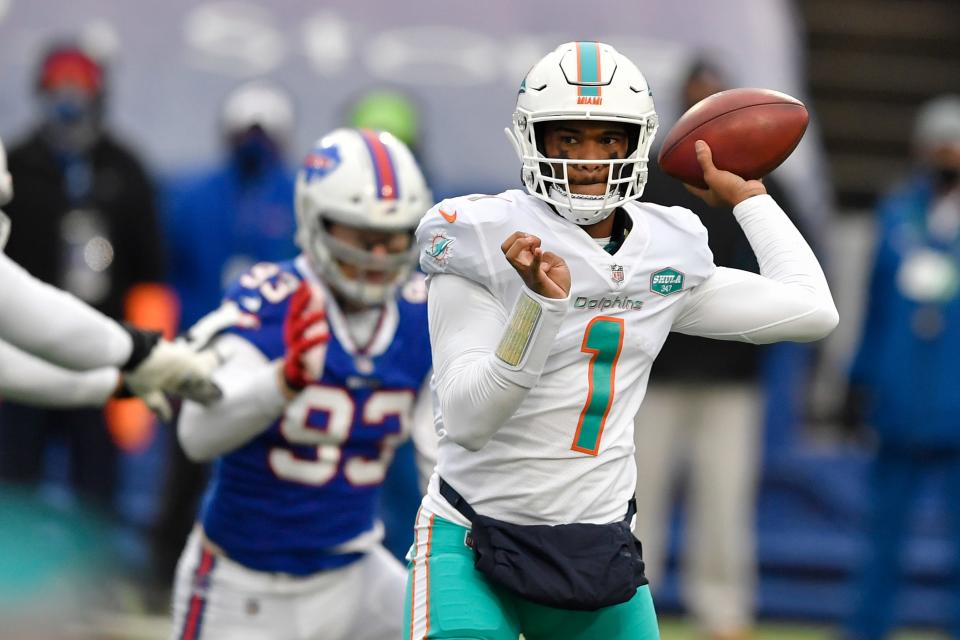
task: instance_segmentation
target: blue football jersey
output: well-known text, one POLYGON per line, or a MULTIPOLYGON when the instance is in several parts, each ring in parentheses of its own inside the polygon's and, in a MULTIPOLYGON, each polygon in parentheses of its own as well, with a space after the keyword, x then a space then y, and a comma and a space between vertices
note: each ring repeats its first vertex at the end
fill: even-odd
MULTIPOLYGON (((303 575, 352 563, 377 538, 376 515, 380 490, 396 446, 408 437, 414 400, 431 367, 425 288, 422 275, 416 274, 385 307, 369 350, 355 347, 330 296, 326 303, 331 333, 322 378, 299 393, 276 422, 249 442, 216 460, 200 516, 207 536, 235 561, 255 570, 303 575)), ((278 264, 260 263, 228 290, 225 300, 234 302, 246 313, 256 316, 255 328, 232 327, 229 331, 253 343, 270 361, 284 357, 283 324, 290 298, 309 268, 301 257, 295 261, 278 264)))

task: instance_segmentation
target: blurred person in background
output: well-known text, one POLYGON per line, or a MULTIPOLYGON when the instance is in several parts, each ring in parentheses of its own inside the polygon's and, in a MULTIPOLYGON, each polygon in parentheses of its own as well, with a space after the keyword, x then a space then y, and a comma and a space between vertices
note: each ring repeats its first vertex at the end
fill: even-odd
MULTIPOLYGON (((174 177, 165 188, 164 217, 170 260, 170 280, 181 301, 183 327, 189 327, 220 302, 225 287, 259 261, 277 262, 291 258, 297 253, 293 240, 295 225, 293 207, 294 173, 287 158, 295 124, 295 107, 288 92, 276 84, 260 80, 241 84, 227 94, 219 112, 219 125, 224 154, 218 166, 174 177)), ((175 432, 171 430, 168 462, 160 508, 153 533, 152 545, 157 585, 170 585, 178 558, 192 526, 207 475, 206 465, 189 462, 176 442, 175 432)), ((163 594, 158 594, 164 607, 168 600, 163 594)))
POLYGON ((429 375, 431 363, 424 276, 413 271, 417 254, 412 234, 432 198, 411 152, 390 133, 340 128, 319 139, 305 160, 296 183, 297 242, 303 253, 291 261, 257 264, 228 289, 222 306, 190 330, 212 334, 223 363, 213 376, 225 393, 222 401, 206 407, 186 402, 178 426, 179 441, 192 460, 216 462, 199 518, 178 564, 173 602, 173 638, 274 638, 285 640, 395 640, 401 636, 404 570, 381 544, 383 526, 377 514, 381 490, 396 447, 414 433, 434 438, 429 375))
POLYGON ((411 96, 396 89, 375 89, 363 93, 347 105, 346 119, 350 126, 390 132, 406 145, 422 165, 420 155, 422 148, 421 109, 411 96))
MULTIPOLYGON (((141 326, 172 331, 176 314, 175 299, 161 282, 164 274, 153 188, 140 160, 108 131, 105 121, 108 92, 106 70, 101 63, 73 44, 56 44, 45 53, 37 69, 34 86, 39 124, 24 141, 10 148, 9 165, 18 193, 7 209, 16 232, 11 235, 6 253, 34 276, 71 293, 113 319, 127 319, 141 326)), ((0 404, 0 480, 33 484, 44 478, 45 458, 57 439, 65 440, 69 458, 69 480, 78 495, 111 512, 117 481, 118 444, 136 448, 148 437, 154 421, 142 406, 123 402, 108 407, 109 432, 101 409, 63 411, 33 408, 10 402, 0 404)))
MULTIPOLYGON (((649 516, 637 520, 637 533, 643 544, 646 573, 654 589, 662 585, 670 553, 670 531, 676 490, 681 475, 686 479, 682 575, 683 601, 707 637, 718 639, 746 638, 753 626, 756 565, 754 542, 755 495, 759 472, 764 400, 760 380, 762 354, 777 345, 764 346, 671 333, 656 361, 647 394, 636 420, 635 437, 638 469, 637 510, 649 516)), ((660 170, 654 161, 648 165, 650 177, 642 199, 651 202, 678 205, 693 211, 707 229, 709 245, 717 265, 759 273, 756 257, 738 222, 722 207, 710 206, 660 170)), ((680 103, 685 111, 706 97, 730 88, 725 71, 701 57, 691 64, 681 88, 680 103)), ((775 179, 768 176, 762 181, 767 190, 802 231, 792 205, 775 179)))
MULTIPOLYGON (((856 582, 856 606, 845 630, 848 640, 877 640, 887 637, 896 621, 896 598, 901 566, 917 494, 923 482, 932 476, 944 476, 947 495, 942 504, 948 509, 953 529, 954 551, 960 551, 960 322, 960 95, 945 95, 924 104, 915 120, 913 134, 915 174, 878 204, 878 241, 869 284, 865 321, 850 372, 844 420, 850 430, 867 423, 876 435, 877 448, 869 477, 871 514, 867 526, 867 543, 856 582)), ((954 620, 951 637, 960 638, 960 588, 953 603, 954 620)))
MULTIPOLYGON (((411 441, 398 446, 384 486, 381 501, 381 515, 385 526, 384 546, 400 559, 404 557, 413 540, 413 532, 410 524, 415 518, 425 487, 419 486, 417 457, 426 454, 433 460, 435 453, 425 452, 411 441)), ((410 96, 393 89, 375 89, 362 94, 347 105, 346 116, 349 126, 362 129, 387 131, 395 136, 409 148, 423 171, 423 163, 418 154, 422 140, 420 108, 410 96)), ((425 175, 429 181, 429 174, 424 170, 425 175)))
MULTIPOLYGON (((120 324, 103 315, 76 298, 33 277, 3 252, 11 230, 9 217, 0 209, 0 393, 5 398, 39 406, 61 407, 103 406, 110 397, 137 394, 166 420, 172 411, 164 393, 187 393, 199 401, 214 399, 216 393, 209 380, 209 373, 215 363, 213 354, 200 354, 184 341, 173 343, 160 339, 160 333, 142 330, 126 323, 120 324)), ((0 206, 6 206, 13 199, 13 181, 7 170, 6 151, 0 139, 0 206)))
POLYGON ((164 217, 170 261, 169 277, 182 303, 182 327, 189 327, 220 300, 225 287, 257 262, 286 260, 297 254, 292 240, 295 222, 292 205, 294 174, 287 157, 295 123, 294 105, 286 89, 265 81, 253 81, 234 88, 225 98, 219 114, 219 125, 224 154, 219 164, 209 169, 176 176, 166 185, 164 196, 164 217))

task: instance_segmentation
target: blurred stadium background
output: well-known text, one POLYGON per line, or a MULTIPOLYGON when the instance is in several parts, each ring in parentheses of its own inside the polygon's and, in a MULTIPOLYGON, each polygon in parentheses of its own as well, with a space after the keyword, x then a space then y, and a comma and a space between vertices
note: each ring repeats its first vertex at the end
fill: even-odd
MULTIPOLYGON (((911 122, 919 104, 937 94, 960 91, 960 4, 953 0, 603 0, 582 4, 542 0, 488 0, 484 3, 284 0, 169 0, 149 3, 114 0, 0 0, 0 132, 8 146, 36 120, 31 85, 39 56, 53 38, 76 37, 108 63, 110 95, 108 119, 145 159, 157 183, 213 163, 220 153, 217 113, 226 93, 244 79, 269 78, 289 89, 296 101, 295 157, 301 156, 318 134, 344 121, 349 102, 373 88, 398 89, 409 95, 420 109, 420 153, 437 198, 455 193, 488 192, 519 184, 516 158, 499 132, 509 121, 519 80, 534 61, 558 43, 576 39, 605 40, 636 61, 653 86, 664 133, 680 114, 676 94, 688 63, 703 50, 729 70, 735 85, 773 88, 800 97, 811 108, 812 124, 800 148, 777 172, 822 251, 843 321, 816 357, 814 374, 767 375, 769 402, 757 523, 760 581, 757 591, 761 638, 827 638, 852 605, 851 574, 860 556, 870 442, 840 431, 834 416, 844 392, 846 368, 860 327, 866 272, 873 242, 872 204, 909 168, 911 122)), ((39 611, 28 619, 71 618, 76 637, 159 638, 166 634, 165 618, 145 604, 136 586, 147 556, 143 535, 156 515, 165 457, 164 439, 156 436, 125 456, 118 496, 125 525, 104 529, 70 499, 55 459, 41 492, 8 488, 0 516, 0 611, 39 611), (105 615, 79 615, 92 607, 105 615)), ((931 486, 912 515, 902 606, 903 621, 914 629, 940 629, 954 609, 949 590, 957 579, 956 560, 939 488, 931 486)), ((669 573, 657 601, 665 619, 664 638, 695 638, 682 613, 675 570, 669 573)), ((34 637, 21 631, 0 628, 0 637, 34 637)), ((684 523, 677 519, 672 542, 675 547, 684 523)))

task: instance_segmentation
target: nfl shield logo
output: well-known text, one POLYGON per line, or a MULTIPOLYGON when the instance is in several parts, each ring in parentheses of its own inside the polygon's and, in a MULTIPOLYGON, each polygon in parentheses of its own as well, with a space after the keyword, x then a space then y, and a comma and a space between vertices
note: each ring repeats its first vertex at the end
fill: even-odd
POLYGON ((623 266, 614 264, 615 265, 611 265, 611 275, 613 282, 619 285, 624 281, 624 273, 623 266))

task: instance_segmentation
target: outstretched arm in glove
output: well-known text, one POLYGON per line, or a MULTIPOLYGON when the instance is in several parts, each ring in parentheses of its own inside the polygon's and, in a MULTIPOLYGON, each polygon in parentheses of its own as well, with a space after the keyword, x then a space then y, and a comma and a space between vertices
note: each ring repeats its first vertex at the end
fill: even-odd
POLYGON ((163 392, 187 397, 202 402, 209 402, 218 396, 218 391, 209 379, 216 362, 211 353, 199 353, 186 343, 161 340, 159 334, 122 326, 71 295, 34 278, 5 255, 0 252, 0 338, 22 351, 63 368, 81 371, 106 367, 116 367, 122 369, 127 388, 134 394, 145 398, 154 409, 160 408, 163 392))
MULTIPOLYGON (((322 294, 303 283, 291 299, 284 322, 285 353, 283 358, 271 361, 251 341, 234 334, 221 335, 212 344, 222 363, 212 377, 224 394, 221 400, 208 406, 190 402, 184 403, 178 426, 180 444, 189 458, 195 461, 207 461, 240 447, 270 427, 292 403, 303 401, 299 392, 312 382, 318 381, 322 375, 329 336, 322 294)), ((220 313, 230 313, 230 307, 224 307, 220 313)))

